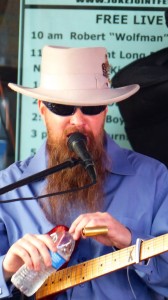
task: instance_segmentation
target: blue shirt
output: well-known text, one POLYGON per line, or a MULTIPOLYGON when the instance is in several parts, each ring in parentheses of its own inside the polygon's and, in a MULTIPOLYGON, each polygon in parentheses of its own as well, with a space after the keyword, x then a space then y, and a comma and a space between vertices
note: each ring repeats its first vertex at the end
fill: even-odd
MULTIPOLYGON (((132 234, 132 244, 135 244, 137 238, 148 239, 168 232, 168 175, 167 168, 159 162, 145 156, 126 149, 122 149, 117 145, 107 136, 105 147, 112 163, 107 166, 108 174, 104 187, 104 204, 103 211, 107 211, 115 218, 131 230, 132 234)), ((168 253, 152 257, 147 264, 138 264, 113 272, 67 290, 67 291, 55 297, 55 299, 62 300, 67 299, 110 300, 114 299, 123 300, 134 300, 132 299, 144 300, 165 299, 161 295, 168 296, 168 253)), ((11 245, 26 233, 45 233, 54 227, 46 218, 37 200, 0 204, 0 235, 1 239, 0 246, 0 298, 7 297, 11 294, 10 285, 5 283, 1 266, 4 256, 11 245)), ((46 168, 46 146, 44 143, 35 156, 27 159, 22 162, 17 162, 12 165, 0 173, 0 187, 3 187, 11 183, 22 179, 46 168)), ((79 263, 114 251, 114 249, 103 245, 90 238, 85 239, 81 239, 70 261, 70 265, 79 263)), ((0 196, 0 200, 5 200, 23 197, 31 197, 40 193, 44 186, 44 180, 40 180, 29 184, 31 185, 19 188, 0 196)))

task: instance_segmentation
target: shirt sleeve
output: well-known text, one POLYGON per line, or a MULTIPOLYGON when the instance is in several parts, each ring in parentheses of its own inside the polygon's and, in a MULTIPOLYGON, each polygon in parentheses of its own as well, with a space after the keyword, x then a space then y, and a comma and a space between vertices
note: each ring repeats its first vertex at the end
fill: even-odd
POLYGON ((10 282, 10 281, 7 283, 4 278, 3 270, 2 265, 4 258, 9 248, 9 244, 7 235, 5 226, 2 220, 1 215, 1 206, 0 208, 0 220, 1 218, 0 225, 0 241, 1 239, 0 248, 0 300, 1 298, 10 297, 12 294, 13 286, 10 282))
POLYGON ((1 256, 0 259, 0 299, 3 298, 8 297, 12 295, 13 286, 10 282, 7 284, 4 278, 2 266, 2 261, 3 263, 4 256, 1 256))
MULTIPOLYGON (((151 225, 151 235, 146 235, 139 232, 133 230, 129 228, 132 234, 132 245, 136 244, 137 237, 143 240, 146 240, 168 233, 168 180, 167 169, 166 172, 162 172, 158 177, 157 182, 156 180, 155 198, 153 210, 153 221, 151 225)), ((168 297, 168 252, 164 253, 151 258, 146 262, 135 264, 132 267, 135 271, 148 286, 155 291, 160 294, 164 296, 168 297)))

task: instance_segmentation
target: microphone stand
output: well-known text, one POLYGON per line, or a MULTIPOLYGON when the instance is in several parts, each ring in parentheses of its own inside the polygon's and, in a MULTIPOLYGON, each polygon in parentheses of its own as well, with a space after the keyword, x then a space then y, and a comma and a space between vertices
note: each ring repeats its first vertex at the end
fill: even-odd
POLYGON ((60 171, 67 168, 71 168, 79 164, 80 163, 82 163, 82 160, 80 159, 71 158, 63 163, 58 165, 42 171, 34 174, 16 182, 8 185, 2 188, 0 188, 0 195, 1 195, 19 187, 29 184, 34 181, 37 181, 47 176, 60 171))

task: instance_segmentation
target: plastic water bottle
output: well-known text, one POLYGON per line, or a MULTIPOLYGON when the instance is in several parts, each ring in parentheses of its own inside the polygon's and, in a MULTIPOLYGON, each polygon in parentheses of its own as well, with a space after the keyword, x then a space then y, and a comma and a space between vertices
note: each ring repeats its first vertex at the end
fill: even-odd
POLYGON ((25 295, 29 297, 33 295, 41 286, 48 277, 50 275, 57 270, 62 266, 69 260, 72 253, 74 249, 75 243, 75 242, 69 232, 55 232, 51 234, 51 236, 55 243, 57 243, 57 251, 55 252, 50 252, 52 260, 52 266, 50 267, 46 267, 42 259, 41 260, 41 264, 40 271, 29 270, 26 266, 25 264, 12 276, 11 280, 14 285, 25 295))

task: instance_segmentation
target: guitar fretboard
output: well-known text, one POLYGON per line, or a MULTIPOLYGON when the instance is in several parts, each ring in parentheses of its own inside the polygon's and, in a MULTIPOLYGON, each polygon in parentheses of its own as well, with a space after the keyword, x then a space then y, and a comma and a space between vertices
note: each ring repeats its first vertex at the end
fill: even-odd
MULTIPOLYGON (((136 244, 127 248, 122 249, 99 257, 85 262, 83 263, 66 268, 53 273, 45 282, 40 289, 36 292, 36 299, 42 299, 67 289, 90 280, 115 271, 133 264, 136 262, 136 244)), ((142 261, 162 253, 168 251, 168 234, 167 234, 142 242, 140 250, 140 261, 142 261)))

